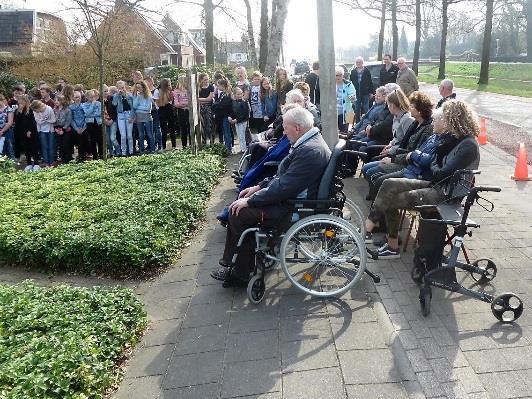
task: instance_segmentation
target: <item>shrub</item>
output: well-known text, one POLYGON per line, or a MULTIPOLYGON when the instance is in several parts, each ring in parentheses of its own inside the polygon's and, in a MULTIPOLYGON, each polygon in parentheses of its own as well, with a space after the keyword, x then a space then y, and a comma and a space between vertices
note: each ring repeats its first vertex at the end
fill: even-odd
POLYGON ((110 275, 124 275, 143 273, 146 269, 169 264, 190 231, 203 216, 205 204, 223 168, 222 158, 202 151, 197 157, 186 151, 174 151, 163 154, 66 165, 58 168, 29 173, 0 174, 0 183, 3 193, 0 209, 3 221, 0 225, 0 262, 32 266, 52 271, 56 270, 77 271, 85 273, 100 272, 110 275))
POLYGON ((9 98, 11 97, 12 89, 13 86, 20 83, 24 83, 28 90, 35 86, 36 86, 36 82, 33 80, 25 78, 18 78, 12 74, 5 72, 0 72, 0 93, 9 98))
POLYGON ((0 285, 0 398, 23 399, 103 398, 106 391, 118 382, 122 371, 117 367, 123 359, 125 352, 137 342, 140 334, 146 327, 146 315, 140 303, 131 290, 119 287, 110 289, 96 288, 78 288, 61 285, 50 288, 38 287, 28 282, 13 286, 0 285))

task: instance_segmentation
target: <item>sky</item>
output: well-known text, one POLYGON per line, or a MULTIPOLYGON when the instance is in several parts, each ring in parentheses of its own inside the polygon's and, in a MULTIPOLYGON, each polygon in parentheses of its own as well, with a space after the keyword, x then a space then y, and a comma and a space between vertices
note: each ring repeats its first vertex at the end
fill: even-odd
MULTIPOLYGON (((316 4, 316 0, 291 0, 289 6, 285 28, 284 43, 284 54, 287 61, 293 58, 312 60, 317 59, 318 49, 317 40, 318 42, 316 4)), ((353 10, 346 6, 333 4, 334 20, 334 38, 336 47, 343 47, 363 45, 367 44, 372 33, 377 33, 379 29, 379 21, 370 18, 361 11, 353 10)), ((146 7, 157 11, 157 14, 163 15, 165 11, 170 12, 174 19, 182 24, 184 28, 200 27, 201 23, 200 12, 200 7, 189 4, 176 4, 171 0, 145 0, 146 7)), ((67 20, 72 17, 64 10, 69 0, 0 0, 1 5, 3 1, 14 3, 20 6, 55 13, 67 20)), ((241 33, 240 29, 235 29, 236 23, 229 21, 227 17, 221 16, 222 23, 218 25, 215 17, 215 34, 222 39, 239 39, 241 33)), ((246 26, 245 8, 243 0, 225 0, 238 11, 237 20, 242 27, 246 26)), ((259 31, 260 6, 258 0, 251 0, 255 32, 259 31)), ((413 34, 407 27, 407 33, 413 41, 413 34)))

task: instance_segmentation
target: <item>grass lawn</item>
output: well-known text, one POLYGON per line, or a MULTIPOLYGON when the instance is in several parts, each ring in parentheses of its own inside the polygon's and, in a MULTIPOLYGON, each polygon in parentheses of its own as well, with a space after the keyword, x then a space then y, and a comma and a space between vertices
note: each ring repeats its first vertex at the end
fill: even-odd
POLYGON ((39 287, 27 282, 14 286, 0 285, 0 399, 71 399, 103 398, 108 390, 116 386, 121 377, 120 365, 128 351, 136 344, 142 331, 147 327, 146 315, 140 303, 130 290, 122 288, 105 289, 101 288, 77 288, 65 286, 39 287))
POLYGON ((48 271, 58 270, 85 273, 102 273, 115 276, 127 276, 169 264, 186 238, 203 217, 205 205, 224 167, 223 157, 204 150, 196 157, 188 151, 172 151, 164 154, 115 159, 107 162, 99 161, 68 165, 36 172, 0 172, 0 186, 2 190, 0 234, 0 263, 29 266, 48 271))
MULTIPOLYGON (((490 65, 490 78, 493 78, 488 85, 478 85, 478 78, 480 71, 480 63, 471 63, 447 62, 446 67, 446 76, 452 79, 457 87, 504 94, 526 97, 532 97, 532 64, 495 63, 490 65), (529 81, 527 84, 521 81, 529 81)), ((419 69, 420 75, 420 80, 430 83, 439 83, 438 74, 438 65, 420 65, 419 69)))

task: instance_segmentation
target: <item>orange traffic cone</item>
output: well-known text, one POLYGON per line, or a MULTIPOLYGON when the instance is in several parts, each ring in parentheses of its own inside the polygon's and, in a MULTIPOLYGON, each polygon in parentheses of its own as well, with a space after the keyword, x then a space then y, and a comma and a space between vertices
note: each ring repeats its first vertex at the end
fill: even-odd
POLYGON ((531 180, 528 176, 527 155, 525 145, 524 143, 520 143, 516 164, 514 174, 511 178, 517 181, 526 181, 531 180))
POLYGON ((486 127, 485 118, 481 117, 480 120, 480 133, 477 139, 478 144, 483 145, 487 144, 487 132, 486 127))

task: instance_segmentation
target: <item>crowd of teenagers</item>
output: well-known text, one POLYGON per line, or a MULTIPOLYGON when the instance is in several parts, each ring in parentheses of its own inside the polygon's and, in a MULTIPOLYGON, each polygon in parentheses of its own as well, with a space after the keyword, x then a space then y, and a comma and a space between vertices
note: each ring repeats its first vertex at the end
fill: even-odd
MULTIPOLYGON (((94 89, 86 91, 82 85, 71 85, 62 77, 53 88, 48 82, 41 81, 37 87, 29 90, 21 83, 13 87, 9 97, 0 94, 0 155, 6 155, 21 165, 24 154, 28 170, 38 169, 42 166, 48 167, 73 161, 76 155, 78 161, 102 158, 104 150, 111 156, 128 156, 166 150, 168 138, 172 149, 177 148, 177 140, 180 136, 182 148, 188 146, 191 140, 189 118, 189 89, 184 78, 178 78, 174 86, 170 79, 161 79, 156 88, 151 77, 144 78, 141 72, 136 71, 131 74, 132 85, 122 80, 111 86, 104 85, 103 94, 94 89), (107 149, 103 148, 102 124, 107 132, 107 149)), ((245 67, 237 67, 235 71, 236 81, 233 87, 230 80, 219 70, 211 77, 203 72, 198 75, 197 94, 200 111, 201 130, 204 143, 213 144, 217 139, 233 152, 237 136, 240 151, 245 152, 251 140, 251 132, 259 133, 275 119, 285 101, 286 95, 293 87, 284 68, 277 68, 274 84, 259 72, 254 72, 249 81, 245 67)))

